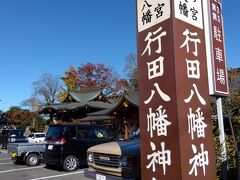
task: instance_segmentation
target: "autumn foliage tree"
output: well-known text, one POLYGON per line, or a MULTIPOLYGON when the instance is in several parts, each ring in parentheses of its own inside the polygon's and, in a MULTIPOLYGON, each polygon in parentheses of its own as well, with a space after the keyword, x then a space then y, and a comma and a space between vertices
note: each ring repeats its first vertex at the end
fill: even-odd
POLYGON ((72 66, 70 66, 70 67, 65 73, 64 77, 62 78, 64 83, 66 86, 68 90, 78 89, 76 88, 80 87, 80 78, 78 74, 77 69, 76 69, 72 66))
POLYGON ((12 125, 17 128, 21 128, 25 129, 26 127, 31 125, 33 121, 33 119, 37 117, 38 114, 35 112, 30 112, 29 110, 23 109, 22 109, 18 106, 13 106, 9 108, 9 109, 5 114, 7 122, 7 123, 12 125))
MULTIPOLYGON (((226 150, 227 154, 228 168, 229 169, 228 176, 229 179, 236 179, 236 177, 235 177, 237 173, 236 168, 237 163, 236 161, 236 157, 238 154, 239 149, 237 144, 240 140, 240 85, 240 69, 228 69, 228 74, 229 92, 229 96, 223 98, 223 112, 225 116, 228 118, 223 121, 225 121, 225 131, 230 128, 230 132, 226 133, 225 136, 226 150), (228 129, 226 126, 229 126, 228 129)), ((223 149, 222 150, 222 146, 219 142, 219 131, 218 124, 215 120, 214 122, 215 148, 215 153, 218 171, 220 171, 221 164, 222 162, 222 158, 221 154, 223 149)), ((212 106, 213 114, 217 114, 216 105, 212 106)))
POLYGON ((4 114, 4 119, 6 119, 6 121, 9 127, 21 128, 24 129, 27 127, 29 127, 32 132, 40 132, 44 130, 47 123, 47 121, 41 117, 37 111, 34 112, 27 109, 22 109, 21 107, 17 106, 11 106, 8 111, 7 110, 4 114))
POLYGON ((66 70, 64 77, 62 78, 67 88, 67 90, 80 89, 88 90, 95 89, 102 89, 105 94, 108 94, 114 90, 116 82, 117 82, 118 78, 117 74, 114 72, 112 68, 108 68, 103 64, 94 64, 87 62, 89 63, 83 64, 76 68, 72 67, 71 65, 67 72, 66 70))
POLYGON ((240 130, 239 132, 240 126, 240 69, 228 69, 228 73, 229 91, 229 96, 224 98, 223 101, 223 108, 224 114, 226 114, 229 118, 229 120, 231 127, 232 134, 236 142, 240 140, 240 130))

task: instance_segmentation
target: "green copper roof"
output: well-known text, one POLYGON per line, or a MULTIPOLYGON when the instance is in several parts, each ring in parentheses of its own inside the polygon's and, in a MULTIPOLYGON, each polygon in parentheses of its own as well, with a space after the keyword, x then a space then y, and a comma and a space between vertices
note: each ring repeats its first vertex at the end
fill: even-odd
POLYGON ((88 116, 79 120, 82 121, 98 121, 109 120, 114 119, 114 117, 104 116, 88 116))
POLYGON ((46 109, 63 110, 70 110, 75 109, 79 107, 81 107, 81 103, 75 102, 70 102, 68 103, 63 103, 55 104, 47 106, 46 106, 41 110, 44 111, 46 109))
POLYGON ((139 100, 137 92, 130 92, 124 96, 129 102, 137 106, 139 106, 139 100))
POLYGON ((73 101, 73 100, 81 103, 92 101, 101 101, 105 102, 110 103, 102 92, 101 90, 73 90, 69 92, 68 91, 68 95, 63 102, 70 101, 68 100, 73 101))
POLYGON ((138 97, 136 93, 130 93, 132 94, 125 95, 118 99, 118 102, 113 105, 110 106, 112 107, 105 109, 103 109, 103 110, 91 113, 88 113, 88 117, 95 116, 107 116, 113 113, 118 107, 122 106, 122 103, 126 101, 130 102, 128 103, 135 107, 138 107, 138 97))
POLYGON ((112 104, 110 104, 102 102, 92 101, 93 102, 89 101, 91 102, 80 103, 76 102, 72 102, 56 104, 47 106, 42 109, 42 113, 43 112, 48 109, 53 109, 57 111, 60 110, 73 110, 79 108, 84 108, 82 107, 88 108, 92 108, 101 110, 102 109, 111 108, 112 106, 112 104))
POLYGON ((101 94, 101 91, 90 91, 89 93, 89 91, 82 93, 84 92, 78 91, 74 91, 70 92, 70 94, 73 98, 79 102, 86 102, 90 101, 94 99, 101 94))
POLYGON ((57 112, 58 111, 69 111, 77 109, 86 108, 88 108, 93 110, 97 112, 94 112, 87 115, 92 116, 107 116, 114 112, 114 111, 120 107, 122 107, 124 102, 126 102, 132 106, 137 108, 138 106, 138 97, 137 93, 128 93, 124 95, 119 96, 116 98, 112 98, 115 100, 113 101, 111 100, 112 103, 108 103, 111 101, 104 99, 104 98, 99 100, 99 96, 103 96, 101 91, 85 91, 85 94, 81 91, 72 91, 71 93, 71 97, 72 97, 79 102, 65 102, 57 104, 46 106, 40 111, 43 113, 50 113, 52 109, 53 110, 57 112))

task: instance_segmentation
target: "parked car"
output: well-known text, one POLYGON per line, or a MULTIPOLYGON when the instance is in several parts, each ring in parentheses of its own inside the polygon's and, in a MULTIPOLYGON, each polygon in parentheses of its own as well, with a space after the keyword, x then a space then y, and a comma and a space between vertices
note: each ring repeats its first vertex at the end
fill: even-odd
POLYGON ((138 130, 132 138, 132 140, 127 141, 123 141, 111 142, 98 145, 89 148, 87 152, 88 168, 84 170, 84 175, 89 178, 100 180, 109 180, 132 179, 140 179, 141 177, 140 149, 140 135, 138 130))
POLYGON ((44 152, 46 148, 44 143, 9 143, 7 149, 8 149, 8 153, 11 155, 12 161, 13 159, 16 163, 20 162, 24 162, 29 166, 35 166, 39 164, 43 158, 43 152, 44 152))
POLYGON ((8 144, 11 143, 24 142, 28 142, 28 140, 26 136, 25 135, 25 130, 23 129, 3 129, 1 132, 1 139, 2 149, 6 149, 8 144))
POLYGON ((114 139, 111 132, 107 128, 103 126, 97 125, 86 125, 81 124, 77 125, 51 125, 48 130, 45 140, 46 146, 46 150, 44 154, 44 161, 47 167, 52 165, 62 167, 66 171, 72 171, 77 170, 78 166, 87 164, 87 150, 88 148, 97 144, 108 142, 114 139))
POLYGON ((44 142, 46 135, 45 133, 39 132, 37 133, 32 133, 28 135, 28 142, 31 143, 35 143, 44 142))

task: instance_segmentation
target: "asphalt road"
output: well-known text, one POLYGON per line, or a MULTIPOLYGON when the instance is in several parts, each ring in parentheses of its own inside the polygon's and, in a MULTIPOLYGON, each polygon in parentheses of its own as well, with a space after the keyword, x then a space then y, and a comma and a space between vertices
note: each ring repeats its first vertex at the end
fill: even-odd
POLYGON ((91 180, 87 178, 85 178, 83 173, 84 169, 82 168, 76 171, 72 172, 66 172, 60 169, 50 169, 46 168, 44 164, 38 165, 40 166, 30 167, 24 164, 14 164, 6 150, 4 150, 0 149, 0 180, 44 180, 42 179, 51 180, 91 180))

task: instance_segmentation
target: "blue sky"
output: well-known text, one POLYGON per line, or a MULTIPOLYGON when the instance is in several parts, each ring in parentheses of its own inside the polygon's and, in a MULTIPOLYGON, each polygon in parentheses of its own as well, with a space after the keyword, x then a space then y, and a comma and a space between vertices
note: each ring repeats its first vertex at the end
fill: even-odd
MULTIPOLYGON (((65 0, 0 0, 0 100, 0 110, 6 111, 11 105, 19 105, 22 101, 31 97, 32 91, 32 83, 45 73, 50 73, 54 75, 63 75, 70 65, 77 67, 83 63, 87 62, 96 63, 103 63, 109 67, 115 68, 119 75, 123 75, 123 70, 125 62, 125 58, 128 54, 137 52, 136 41, 136 9, 135 0, 65 0)), ((240 7, 240 0, 225 1, 223 3, 223 9, 225 33, 225 42, 228 67, 239 67, 240 57, 240 51, 239 47, 240 41, 240 27, 238 17, 238 7, 240 7)))

